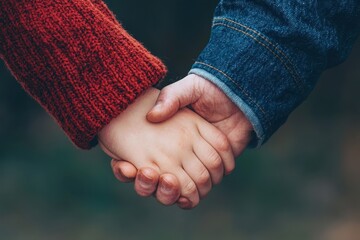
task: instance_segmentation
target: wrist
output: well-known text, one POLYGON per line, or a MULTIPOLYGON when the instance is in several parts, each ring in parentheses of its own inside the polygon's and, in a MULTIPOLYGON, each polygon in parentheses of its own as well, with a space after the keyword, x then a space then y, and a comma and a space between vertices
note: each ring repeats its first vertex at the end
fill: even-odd
POLYGON ((152 87, 146 90, 145 90, 143 94, 141 95, 122 112, 117 116, 110 121, 110 123, 103 127, 98 133, 98 138, 99 142, 108 136, 114 126, 118 127, 121 126, 128 126, 145 121, 147 112, 153 107, 158 96, 161 91, 153 87, 152 87))

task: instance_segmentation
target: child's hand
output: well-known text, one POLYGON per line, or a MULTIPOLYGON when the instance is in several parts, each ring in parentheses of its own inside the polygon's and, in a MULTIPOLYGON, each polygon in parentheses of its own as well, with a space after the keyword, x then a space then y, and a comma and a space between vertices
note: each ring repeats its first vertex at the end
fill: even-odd
POLYGON ((235 163, 231 148, 225 136, 216 128, 188 109, 183 109, 167 121, 160 123, 151 123, 146 120, 146 114, 153 106, 158 96, 159 91, 154 89, 149 89, 144 95, 140 97, 120 115, 99 132, 99 141, 100 145, 107 154, 113 158, 118 159, 125 159, 134 165, 137 169, 148 168, 152 168, 160 174, 169 173, 176 177, 180 185, 180 195, 190 200, 190 206, 184 206, 191 208, 197 205, 200 198, 205 196, 211 189, 212 185, 220 182, 224 174, 230 172, 234 169, 235 163))

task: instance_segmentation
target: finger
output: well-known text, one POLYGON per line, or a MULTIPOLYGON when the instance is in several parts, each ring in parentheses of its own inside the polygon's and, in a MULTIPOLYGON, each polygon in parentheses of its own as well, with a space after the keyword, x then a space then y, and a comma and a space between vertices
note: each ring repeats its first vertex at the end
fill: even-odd
POLYGON ((136 177, 137 169, 130 163, 126 161, 122 160, 111 159, 111 166, 115 177, 120 181, 125 183, 134 181, 135 177, 136 177))
POLYGON ((192 159, 187 159, 187 160, 183 162, 183 167, 185 171, 190 177, 196 185, 198 191, 201 198, 205 197, 209 192, 210 191, 212 186, 210 173, 200 160, 194 155, 192 159))
POLYGON ((194 182, 186 172, 182 169, 180 169, 177 173, 176 177, 177 177, 180 183, 180 191, 181 199, 184 198, 189 200, 189 201, 188 205, 187 205, 182 208, 187 209, 193 208, 199 204, 200 199, 198 191, 195 183, 194 182))
POLYGON ((231 146, 227 138, 222 132, 212 125, 208 124, 200 124, 199 127, 199 131, 201 136, 217 151, 221 158, 223 162, 225 173, 226 175, 231 173, 234 170, 235 166, 235 161, 234 154, 233 154, 231 146))
POLYGON ((197 140, 194 146, 194 152, 198 158, 206 168, 211 177, 211 180, 212 184, 219 184, 221 181, 223 177, 224 173, 224 166, 223 161, 221 157, 217 151, 207 142, 202 139, 198 141, 197 140))
POLYGON ((170 174, 164 174, 160 176, 158 185, 155 196, 158 201, 165 205, 171 205, 173 204, 179 199, 180 195, 180 184, 178 180, 174 175, 170 174))
POLYGON ((178 207, 182 208, 183 209, 190 209, 193 207, 191 207, 192 205, 189 199, 188 199, 184 197, 180 197, 177 202, 178 207))
POLYGON ((162 89, 154 106, 147 115, 147 119, 151 122, 160 122, 164 121, 168 119, 176 113, 179 109, 184 107, 197 101, 200 96, 199 91, 197 91, 198 86, 197 85, 198 81, 192 76, 194 75, 189 75, 183 79, 168 86, 162 89))
POLYGON ((151 196, 155 191, 156 190, 159 178, 159 173, 154 170, 155 169, 149 168, 141 168, 140 170, 139 168, 135 181, 134 188, 138 195, 145 197, 151 196))

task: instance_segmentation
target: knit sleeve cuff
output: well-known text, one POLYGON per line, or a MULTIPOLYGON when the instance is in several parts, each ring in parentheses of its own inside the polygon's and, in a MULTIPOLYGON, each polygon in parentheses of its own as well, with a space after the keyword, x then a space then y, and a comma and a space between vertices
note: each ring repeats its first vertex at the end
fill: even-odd
POLYGON ((148 88, 164 77, 166 69, 162 62, 154 56, 124 30, 104 4, 100 1, 77 0, 47 1, 33 1, 27 0, 21 1, 10 0, 0 2, 0 33, 2 57, 16 78, 28 93, 46 109, 56 120, 73 142, 80 148, 88 149, 97 144, 96 137, 97 133, 148 88))

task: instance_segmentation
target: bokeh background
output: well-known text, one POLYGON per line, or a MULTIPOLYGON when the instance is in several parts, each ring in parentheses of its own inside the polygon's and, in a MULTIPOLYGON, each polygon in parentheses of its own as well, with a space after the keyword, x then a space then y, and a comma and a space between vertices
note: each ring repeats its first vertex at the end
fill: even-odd
MULTIPOLYGON (((123 184, 116 181, 109 166, 109 158, 98 149, 82 151, 75 148, 56 124, 21 88, 1 61, 0 69, 0 239, 127 239, 213 239, 282 240, 310 239, 337 240, 360 240, 360 41, 344 64, 324 73, 312 95, 291 116, 288 121, 262 149, 248 151, 238 159, 236 172, 224 179, 197 208, 191 211, 184 211, 174 207, 163 207, 153 199, 142 199, 134 193, 132 184, 123 184)), ((106 0, 109 6, 129 31, 155 54, 165 61, 169 69, 167 83, 179 79, 185 75, 208 39, 212 15, 217 0, 164 0, 152 1, 136 0, 126 1, 106 0)))

